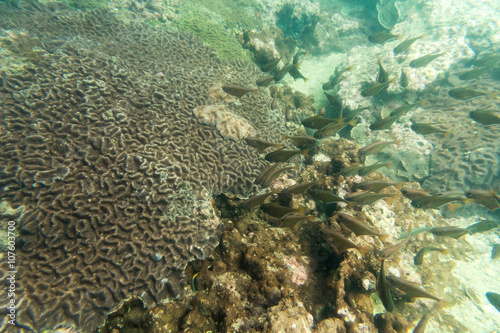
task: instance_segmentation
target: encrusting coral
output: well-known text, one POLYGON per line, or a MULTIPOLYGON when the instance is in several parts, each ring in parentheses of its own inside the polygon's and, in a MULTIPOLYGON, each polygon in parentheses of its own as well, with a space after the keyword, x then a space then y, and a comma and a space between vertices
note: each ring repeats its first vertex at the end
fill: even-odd
MULTIPOLYGON (((185 266, 189 261, 206 257, 216 247, 220 220, 215 215, 210 195, 222 193, 245 196, 255 191, 254 178, 266 164, 255 149, 240 141, 224 140, 214 127, 200 124, 192 112, 198 105, 224 105, 224 100, 214 99, 210 93, 211 86, 236 82, 250 87, 260 73, 256 66, 244 61, 223 61, 196 37, 187 33, 170 33, 137 23, 124 24, 106 10, 83 12, 69 10, 57 3, 42 4, 29 0, 16 8, 0 3, 0 28, 22 32, 39 41, 43 53, 16 73, 3 72, 0 81, 1 119, 0 182, 3 199, 15 208, 22 205, 25 209, 19 220, 17 249, 19 293, 18 323, 37 330, 52 329, 61 323, 87 332, 102 324, 107 313, 132 296, 140 297, 148 306, 183 291, 185 266)), ((240 101, 228 103, 225 107, 255 129, 255 134, 275 142, 285 133, 283 116, 278 113, 269 114, 270 96, 264 92, 246 95, 240 101)))

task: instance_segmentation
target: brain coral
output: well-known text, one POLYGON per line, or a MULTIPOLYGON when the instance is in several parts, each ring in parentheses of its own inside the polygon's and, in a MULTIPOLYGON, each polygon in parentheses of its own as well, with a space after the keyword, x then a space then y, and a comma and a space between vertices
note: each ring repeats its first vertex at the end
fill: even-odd
MULTIPOLYGON (((469 116, 470 110, 490 108, 495 111, 500 105, 498 100, 481 97, 473 100, 468 103, 451 98, 448 93, 452 86, 448 85, 441 88, 437 82, 425 95, 429 105, 417 110, 410 119, 415 122, 430 123, 439 128, 451 132, 450 136, 440 135, 429 135, 425 137, 434 145, 430 158, 430 177, 424 181, 422 185, 425 189, 436 192, 451 189, 467 190, 471 188, 480 188, 484 189, 497 188, 500 184, 500 147, 499 143, 500 133, 500 126, 496 125, 485 126, 472 120, 469 116)), ((484 91, 493 91, 500 89, 500 84, 488 74, 484 74, 481 78, 467 81, 460 81, 455 77, 461 72, 460 70, 449 77, 448 83, 456 87, 472 87, 477 90, 484 91)))
MULTIPOLYGON (((0 81, 0 138, 0 194, 14 208, 24 206, 25 210, 18 222, 17 253, 17 319, 19 324, 40 331, 65 323, 87 333, 102 324, 107 313, 129 297, 139 296, 149 305, 183 291, 183 271, 188 261, 205 257, 217 246, 218 222, 209 197, 220 193, 247 195, 254 191, 253 179, 266 164, 256 151, 240 141, 224 140, 214 127, 199 123, 192 111, 198 106, 224 103, 210 96, 210 87, 233 82, 251 86, 260 72, 255 66, 243 61, 223 61, 196 37, 188 33, 159 31, 136 22, 126 24, 104 9, 88 12, 73 11, 51 4, 44 5, 31 1, 16 8, 0 3, 0 28, 21 32, 39 40, 45 51, 42 56, 16 73, 1 72, 0 81)), ((227 104, 225 108, 245 121, 263 138, 276 141, 285 133, 283 116, 268 113, 269 95, 262 91, 243 97, 237 105, 227 104)), ((5 284, 5 271, 1 270, 0 281, 5 284)), ((1 288, 0 295, 6 300, 6 288, 1 288)))

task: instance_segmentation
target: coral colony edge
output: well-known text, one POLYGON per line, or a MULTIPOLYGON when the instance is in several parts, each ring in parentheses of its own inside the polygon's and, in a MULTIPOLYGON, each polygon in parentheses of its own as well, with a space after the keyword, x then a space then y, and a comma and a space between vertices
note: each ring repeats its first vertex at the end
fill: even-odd
POLYGON ((484 1, 476 7, 457 0, 360 1, 174 0, 75 1, 0 0, 0 283, 0 332, 350 332, 496 332, 500 326, 500 53, 500 14, 500 3, 484 1), (448 19, 439 14, 444 7, 451 14, 448 19))

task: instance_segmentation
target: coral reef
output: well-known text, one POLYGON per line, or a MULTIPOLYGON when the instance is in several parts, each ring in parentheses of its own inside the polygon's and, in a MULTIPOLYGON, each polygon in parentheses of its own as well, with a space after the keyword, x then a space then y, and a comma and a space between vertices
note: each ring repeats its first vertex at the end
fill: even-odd
MULTIPOLYGON (((430 85, 425 96, 432 106, 424 110, 416 109, 411 118, 412 122, 429 123, 433 124, 446 131, 450 131, 450 135, 437 134, 427 136, 426 139, 434 146, 430 155, 430 175, 421 185, 426 189, 432 191, 441 191, 447 189, 454 189, 467 190, 471 188, 496 189, 500 184, 500 163, 498 157, 500 153, 499 141, 500 135, 500 127, 496 125, 485 126, 472 120, 469 116, 469 112, 477 109, 500 108, 500 103, 496 100, 485 97, 473 100, 468 103, 455 100, 448 95, 448 91, 454 87, 464 86, 463 81, 457 80, 457 75, 464 70, 457 68, 447 81, 430 85)), ((477 90, 494 92, 500 90, 500 83, 492 77, 492 73, 485 73, 481 78, 467 81, 467 86, 472 86, 477 90)))
POLYGON ((297 6, 291 3, 285 3, 280 9, 276 11, 276 26, 282 30, 284 35, 292 37, 297 41, 298 46, 304 49, 315 49, 318 43, 317 37, 315 35, 315 31, 319 18, 315 13, 303 10, 302 6, 297 6))
MULTIPOLYGON (((244 143, 222 139, 215 128, 198 123, 192 111, 200 105, 223 105, 225 100, 211 94, 211 88, 232 82, 252 85, 260 72, 255 66, 243 61, 223 61, 196 37, 187 33, 169 33, 137 22, 123 23, 107 10, 84 12, 68 10, 59 4, 21 3, 22 10, 0 3, 0 26, 18 33, 22 30, 31 39, 38 38, 44 47, 41 55, 17 73, 4 73, 0 79, 2 145, 0 149, 2 198, 14 208, 24 205, 25 210, 19 221, 18 260, 19 296, 18 323, 39 330, 52 329, 61 323, 87 332, 103 323, 106 314, 131 296, 140 297, 147 306, 183 291, 185 267, 188 261, 205 258, 217 246, 220 221, 215 215, 210 195, 222 193, 245 196, 256 190, 252 180, 266 164, 255 150, 244 143)), ((243 119, 264 139, 277 141, 286 132, 282 113, 267 111, 271 96, 262 91, 226 105, 239 119, 243 119)))
POLYGON ((182 15, 175 16, 174 21, 174 25, 178 30, 190 32, 200 37, 205 42, 218 51, 219 57, 225 59, 232 59, 239 58, 250 59, 250 54, 242 48, 234 34, 228 31, 222 23, 211 19, 209 14, 205 8, 196 4, 187 2, 180 9, 182 15))
POLYGON ((282 31, 275 27, 270 27, 270 28, 259 31, 252 30, 244 33, 240 38, 240 42, 244 48, 248 48, 254 55, 255 62, 259 65, 263 65, 272 61, 273 59, 281 57, 284 62, 292 60, 294 50, 297 44, 291 39, 284 39, 282 31))

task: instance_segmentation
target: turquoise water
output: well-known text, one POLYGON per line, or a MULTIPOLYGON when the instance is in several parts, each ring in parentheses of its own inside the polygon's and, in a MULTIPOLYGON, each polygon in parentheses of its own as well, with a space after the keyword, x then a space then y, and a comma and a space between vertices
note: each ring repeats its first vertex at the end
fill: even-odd
POLYGON ((500 310, 491 295, 500 294, 500 228, 500 145, 499 78, 500 4, 495 1, 467 2, 455 0, 409 1, 282 1, 250 0, 228 1, 0 1, 0 70, 1 136, 0 163, 1 223, 1 330, 7 332, 166 332, 335 332, 381 332, 390 327, 397 332, 412 332, 426 312, 431 314, 426 332, 499 332, 500 310), (384 275, 404 278, 439 300, 417 297, 384 275), (445 251, 427 253, 419 266, 413 261, 419 250, 430 245, 445 251), (388 182, 383 189, 359 183, 374 180, 388 182), (402 245, 386 257, 381 271, 382 258, 392 244, 402 245), (465 229, 486 219, 489 223, 465 229))

